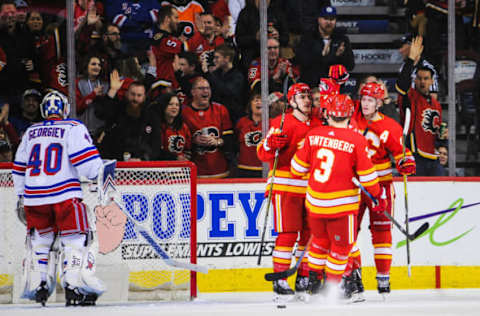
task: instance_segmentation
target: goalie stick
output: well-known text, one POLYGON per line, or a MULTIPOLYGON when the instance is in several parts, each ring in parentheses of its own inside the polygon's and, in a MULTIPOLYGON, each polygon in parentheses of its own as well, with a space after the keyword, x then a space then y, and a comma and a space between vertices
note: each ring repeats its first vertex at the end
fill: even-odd
POLYGON ((299 268, 301 263, 307 252, 313 237, 311 236, 308 241, 307 244, 301 254, 295 265, 291 268, 287 270, 278 272, 268 273, 264 276, 266 281, 274 281, 287 278, 294 274, 298 269, 299 268))
POLYGON ((119 200, 119 193, 116 189, 114 176, 116 164, 116 160, 111 160, 104 162, 104 168, 99 172, 97 184, 98 187, 99 201, 102 205, 107 205, 110 201, 114 201, 135 227, 136 231, 149 243, 155 251, 167 265, 188 270, 204 273, 204 274, 208 273, 208 267, 198 265, 192 263, 182 262, 172 259, 151 236, 147 230, 134 219, 129 212, 124 209, 119 200))
MULTIPOLYGON (((414 240, 429 228, 429 224, 430 223, 426 222, 419 227, 413 234, 409 234, 401 225, 398 221, 394 219, 394 218, 389 212, 385 211, 382 213, 393 222, 392 223, 407 237, 407 240, 412 241, 414 240)), ((365 193, 372 201, 374 204, 378 204, 378 203, 377 199, 373 197, 356 178, 352 178, 352 182, 361 189, 361 191, 365 193)))

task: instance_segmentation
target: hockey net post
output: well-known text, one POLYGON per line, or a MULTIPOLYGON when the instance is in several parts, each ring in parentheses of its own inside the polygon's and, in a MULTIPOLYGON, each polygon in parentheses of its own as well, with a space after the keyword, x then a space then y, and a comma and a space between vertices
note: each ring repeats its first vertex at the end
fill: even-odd
MULTIPOLYGON (((120 194, 122 206, 129 212, 131 218, 148 229, 149 234, 164 251, 174 260, 191 264, 197 264, 196 246, 197 242, 196 212, 197 200, 197 185, 196 166, 190 162, 164 161, 166 162, 118 162, 115 172, 116 188, 120 194)), ((122 271, 128 271, 128 300, 161 300, 194 299, 197 295, 197 272, 168 266, 134 229, 134 225, 128 220, 120 232, 112 226, 107 228, 96 219, 94 210, 98 203, 98 192, 92 188, 92 183, 81 183, 85 202, 93 219, 92 227, 97 231, 104 229, 104 236, 121 233, 119 245, 110 245, 109 252, 97 255, 97 263, 104 268, 97 271, 98 278, 102 279, 101 270, 116 271, 116 267, 129 267, 122 271)), ((20 272, 24 252, 13 249, 24 249, 25 233, 25 226, 19 222, 15 214, 16 199, 11 176, 11 164, 0 163, 0 217, 6 225, 0 235, 0 262, 4 262, 0 268, 0 302, 16 301, 13 292, 15 276, 20 272)), ((96 234, 102 253, 102 239, 96 234)), ((106 284, 111 289, 112 284, 106 284)))

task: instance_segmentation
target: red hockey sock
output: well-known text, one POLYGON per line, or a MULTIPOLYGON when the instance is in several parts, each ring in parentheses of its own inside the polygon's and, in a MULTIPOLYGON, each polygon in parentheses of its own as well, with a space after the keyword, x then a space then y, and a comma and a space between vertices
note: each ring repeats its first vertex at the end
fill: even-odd
POLYGON ((288 270, 290 267, 293 247, 297 239, 298 233, 279 233, 275 241, 275 247, 272 255, 273 265, 274 272, 278 272, 288 270))

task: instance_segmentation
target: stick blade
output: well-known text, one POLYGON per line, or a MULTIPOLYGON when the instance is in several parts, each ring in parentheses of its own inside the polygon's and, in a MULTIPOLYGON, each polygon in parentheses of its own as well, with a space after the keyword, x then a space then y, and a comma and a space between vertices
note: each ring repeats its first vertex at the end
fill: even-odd
POLYGON ((269 273, 266 273, 264 277, 266 281, 274 281, 282 279, 287 278, 295 273, 296 269, 294 268, 290 268, 292 269, 285 270, 285 271, 269 273))
POLYGON ((409 239, 412 241, 414 240, 424 233, 429 227, 429 223, 427 222, 426 222, 420 226, 410 237, 409 235, 409 239))

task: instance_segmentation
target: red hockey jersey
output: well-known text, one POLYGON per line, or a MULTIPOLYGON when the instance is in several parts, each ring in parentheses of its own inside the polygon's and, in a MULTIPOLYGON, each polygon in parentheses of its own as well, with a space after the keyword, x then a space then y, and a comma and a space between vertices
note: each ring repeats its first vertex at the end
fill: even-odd
POLYGON ((188 50, 195 53, 199 56, 204 52, 209 53, 214 51, 216 47, 220 46, 220 45, 224 44, 224 38, 220 36, 215 36, 212 42, 211 42, 206 38, 199 32, 195 32, 193 36, 187 41, 188 50))
POLYGON ((156 59, 157 75, 157 79, 161 79, 171 83, 174 90, 178 88, 179 85, 175 77, 175 73, 173 67, 173 63, 175 55, 183 51, 183 43, 176 37, 169 33, 164 31, 161 31, 154 35, 153 42, 151 49, 154 54, 156 59))
POLYGON ((364 137, 351 129, 323 126, 312 130, 307 134, 303 145, 297 152, 291 162, 291 173, 301 178, 310 173, 305 203, 310 215, 316 217, 337 217, 358 212, 360 196, 359 188, 352 183, 352 177, 358 177, 359 180, 373 196, 377 196, 381 193, 375 168, 368 157, 368 146, 364 137))
POLYGON ((180 130, 175 130, 171 127, 163 123, 161 127, 162 131, 162 149, 174 154, 178 156, 191 156, 191 134, 190 130, 184 122, 180 130))
MULTIPOLYGON (((298 67, 292 65, 292 63, 287 59, 280 57, 277 64, 274 69, 269 69, 269 78, 272 78, 275 74, 279 72, 282 64, 286 64, 286 73, 289 77, 294 79, 296 82, 299 78, 299 71, 298 67)), ((251 62, 250 66, 248 70, 248 79, 250 87, 252 87, 261 80, 261 66, 260 57, 251 62)), ((283 78, 278 79, 283 81, 283 78)))
MULTIPOLYGON (((403 158, 402 131, 403 133, 402 127, 394 120, 380 113, 379 112, 380 119, 369 121, 366 120, 361 112, 360 106, 358 106, 353 116, 354 124, 361 134, 367 139, 369 156, 376 169, 380 182, 384 182, 388 183, 392 182, 392 168, 390 154, 393 156, 396 162, 403 158)), ((406 156, 412 156, 411 152, 407 147, 406 152, 406 156)))
MULTIPOLYGON (((425 97, 415 89, 409 89, 408 94, 411 106, 411 121, 409 131, 410 142, 412 151, 417 153, 425 158, 435 160, 438 156, 435 152, 435 141, 442 122, 442 109, 440 104, 435 98, 431 98, 430 104, 425 97)), ((400 107, 400 112, 402 119, 402 123, 404 120, 403 95, 398 95, 398 103, 400 107)))
POLYGON ((262 137, 262 127, 261 120, 259 123, 255 123, 250 117, 246 116, 240 118, 235 127, 235 131, 236 139, 239 145, 238 165, 236 166, 240 169, 248 170, 261 171, 262 169, 262 162, 258 158, 256 154, 256 150, 257 146, 261 141, 262 137))
MULTIPOLYGON (((307 187, 307 180, 294 177, 290 171, 290 161, 299 147, 303 144, 304 138, 309 130, 322 124, 320 120, 316 117, 312 117, 312 119, 306 122, 301 122, 291 113, 287 113, 285 116, 283 131, 287 136, 289 141, 289 145, 281 150, 279 154, 278 162, 273 185, 273 190, 277 192, 289 192, 304 195, 307 187)), ((263 145, 263 139, 257 147, 257 154, 259 159, 270 164, 269 178, 268 183, 270 183, 272 174, 272 170, 275 157, 275 151, 271 150, 267 151, 263 145)), ((281 122, 281 115, 272 119, 270 123, 270 129, 267 136, 275 130, 280 128, 281 122)))
MULTIPOLYGON (((221 137, 225 135, 233 135, 233 128, 228 111, 224 105, 212 102, 208 108, 204 110, 197 110, 190 106, 185 107, 182 111, 182 116, 192 135, 192 140, 199 134, 206 134, 221 137)), ((206 147, 193 144, 192 160, 196 165, 198 169, 198 177, 219 178, 227 177, 229 168, 224 153, 216 147, 206 147)))

